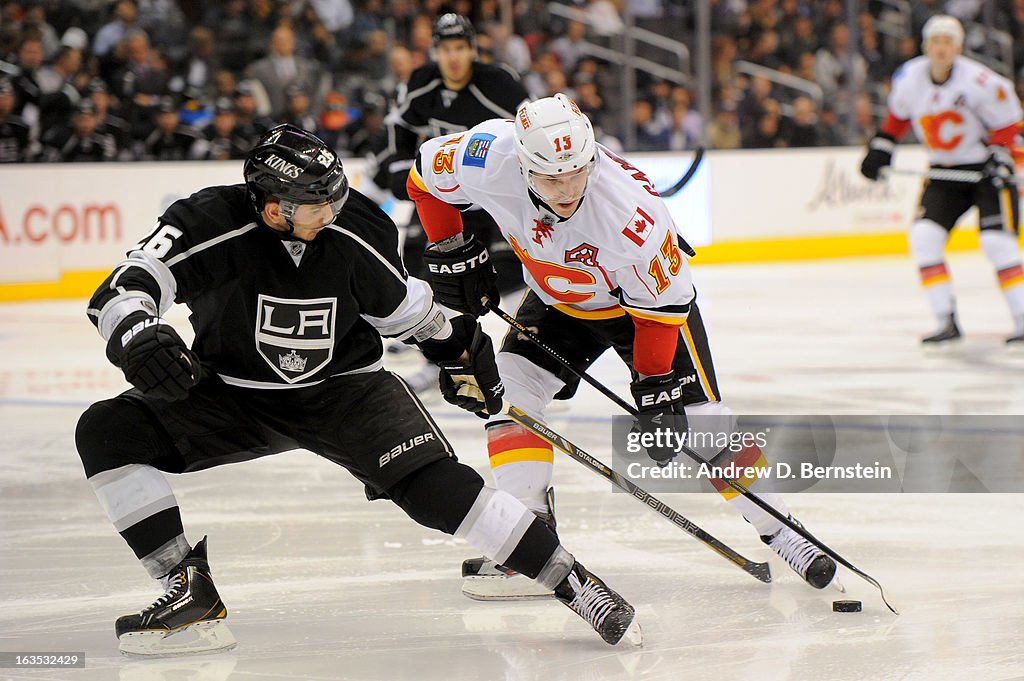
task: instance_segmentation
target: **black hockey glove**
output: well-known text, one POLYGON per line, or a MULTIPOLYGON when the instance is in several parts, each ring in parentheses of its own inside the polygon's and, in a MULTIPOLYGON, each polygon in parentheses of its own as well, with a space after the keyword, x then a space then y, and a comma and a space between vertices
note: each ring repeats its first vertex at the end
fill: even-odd
POLYGON ((497 285, 497 275, 484 245, 472 235, 463 244, 450 250, 441 250, 438 244, 431 244, 426 250, 424 257, 430 276, 430 282, 437 302, 452 309, 480 317, 488 311, 482 300, 486 297, 496 303, 500 300, 497 285))
POLYGON ((895 147, 895 139, 883 133, 878 133, 868 142, 868 151, 861 165, 861 172, 863 176, 872 181, 878 180, 883 167, 887 167, 891 164, 893 152, 895 147))
POLYGON ((174 401, 184 399, 190 389, 200 381, 202 369, 198 359, 170 325, 158 318, 141 311, 131 314, 119 323, 107 343, 106 354, 109 360, 122 370, 127 380, 146 395, 165 400, 174 401))
POLYGON ((1016 166, 1009 148, 999 145, 991 145, 989 149, 990 155, 982 171, 988 177, 994 186, 1001 189, 1007 185, 1014 183, 1014 178, 1016 171, 1016 166))
POLYGON ((630 387, 639 412, 637 422, 640 432, 649 438, 654 437, 656 443, 645 447, 649 457, 663 467, 672 461, 678 454, 668 438, 662 436, 659 447, 656 435, 659 431, 663 433, 669 430, 680 433, 686 433, 687 425, 683 402, 682 381, 676 377, 675 372, 658 376, 650 376, 642 380, 634 381, 630 387))
POLYGON ((471 315, 461 315, 451 320, 454 332, 448 341, 424 341, 420 345, 428 359, 437 363, 440 369, 439 382, 443 398, 450 403, 484 418, 501 411, 504 388, 498 372, 491 340, 482 330, 479 323, 471 315), (458 356, 453 351, 453 347, 458 347, 458 356))

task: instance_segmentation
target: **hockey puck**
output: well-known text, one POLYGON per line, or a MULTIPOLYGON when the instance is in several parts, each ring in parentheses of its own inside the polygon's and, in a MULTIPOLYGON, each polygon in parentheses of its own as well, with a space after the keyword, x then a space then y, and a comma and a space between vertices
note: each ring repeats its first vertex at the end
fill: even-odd
POLYGON ((861 601, 855 600, 837 600, 832 602, 832 608, 834 612, 861 612, 862 608, 862 604, 861 601))

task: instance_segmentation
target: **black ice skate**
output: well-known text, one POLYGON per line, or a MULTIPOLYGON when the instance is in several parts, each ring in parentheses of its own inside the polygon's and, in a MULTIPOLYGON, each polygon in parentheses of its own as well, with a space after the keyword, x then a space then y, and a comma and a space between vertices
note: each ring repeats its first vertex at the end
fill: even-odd
POLYGON ((577 561, 567 576, 554 590, 555 597, 589 623, 605 642, 611 645, 616 645, 624 638, 634 645, 642 645, 642 633, 639 625, 636 621, 634 608, 623 598, 577 561))
MULTIPOLYGON (((788 527, 784 527, 771 536, 761 536, 761 540, 766 544, 811 586, 817 589, 823 589, 833 581, 836 573, 836 562, 803 537, 788 527)), ((789 519, 802 527, 791 515, 789 519)))
POLYGON ((207 557, 205 536, 167 576, 166 593, 142 612, 119 617, 115 625, 121 652, 128 655, 156 655, 187 654, 234 648, 237 642, 224 623, 227 611, 213 583, 207 557))
POLYGON ((926 350, 943 350, 958 346, 962 339, 962 335, 957 323, 955 315, 951 313, 943 326, 934 333, 921 339, 922 348, 926 350))
MULTIPOLYGON (((485 557, 476 557, 464 561, 462 565, 463 588, 462 593, 469 598, 482 601, 509 600, 534 600, 554 597, 553 591, 522 575, 485 557)), ((553 512, 553 488, 549 488, 547 495, 549 512, 535 514, 554 532, 557 526, 553 512)))

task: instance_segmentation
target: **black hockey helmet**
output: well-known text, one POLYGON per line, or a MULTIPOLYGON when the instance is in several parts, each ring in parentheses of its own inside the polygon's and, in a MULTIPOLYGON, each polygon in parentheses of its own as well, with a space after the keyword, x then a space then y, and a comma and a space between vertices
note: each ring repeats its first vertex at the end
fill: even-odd
POLYGON ((440 16, 434 24, 432 35, 434 47, 443 40, 458 39, 465 40, 470 44, 471 48, 476 49, 476 31, 469 19, 458 14, 452 13, 447 13, 440 16))
POLYGON ((339 213, 349 193, 349 184, 340 158, 324 141, 312 134, 290 124, 281 124, 266 132, 247 155, 243 171, 250 197, 257 212, 261 212, 267 199, 280 200, 282 213, 290 226, 295 211, 299 205, 329 203, 335 216, 339 213))

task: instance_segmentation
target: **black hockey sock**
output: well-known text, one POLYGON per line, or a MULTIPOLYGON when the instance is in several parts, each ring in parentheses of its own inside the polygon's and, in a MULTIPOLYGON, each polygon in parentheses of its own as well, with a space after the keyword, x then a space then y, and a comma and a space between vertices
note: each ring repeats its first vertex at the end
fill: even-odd
MULTIPOLYGON (((530 525, 508 557, 500 563, 532 579, 538 579, 555 556, 565 550, 561 548, 558 538, 554 533, 540 518, 534 518, 530 525)), ((570 561, 568 567, 572 567, 570 561)))

